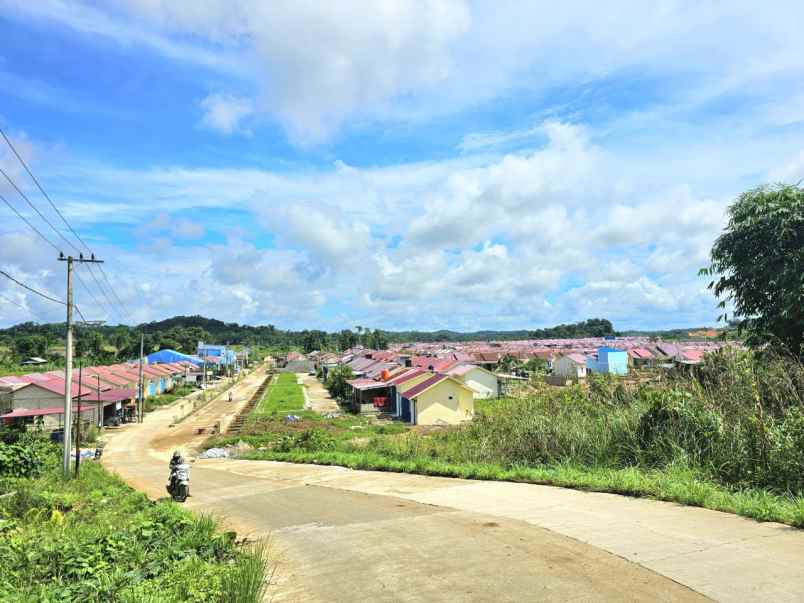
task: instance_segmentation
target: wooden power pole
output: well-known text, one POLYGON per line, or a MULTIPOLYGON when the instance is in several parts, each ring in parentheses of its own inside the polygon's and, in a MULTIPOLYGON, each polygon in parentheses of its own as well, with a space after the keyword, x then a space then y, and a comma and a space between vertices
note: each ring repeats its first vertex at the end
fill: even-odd
MULTIPOLYGON (((76 258, 60 254, 58 260, 67 262, 66 340, 65 361, 65 393, 63 414, 64 418, 63 467, 64 478, 69 478, 71 474, 70 467, 71 461, 72 425, 72 369, 73 347, 73 285, 72 281, 73 263, 104 263, 95 258, 93 253, 88 260, 81 254, 76 258)), ((79 391, 79 408, 80 406, 80 389, 79 391)))

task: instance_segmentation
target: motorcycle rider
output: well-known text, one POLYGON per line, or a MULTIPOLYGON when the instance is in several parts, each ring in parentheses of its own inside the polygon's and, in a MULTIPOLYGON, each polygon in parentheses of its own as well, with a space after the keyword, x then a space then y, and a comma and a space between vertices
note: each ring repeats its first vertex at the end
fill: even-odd
POLYGON ((168 486, 167 487, 169 493, 173 494, 175 491, 177 472, 179 466, 187 463, 178 450, 175 450, 170 460, 169 466, 170 470, 168 486))

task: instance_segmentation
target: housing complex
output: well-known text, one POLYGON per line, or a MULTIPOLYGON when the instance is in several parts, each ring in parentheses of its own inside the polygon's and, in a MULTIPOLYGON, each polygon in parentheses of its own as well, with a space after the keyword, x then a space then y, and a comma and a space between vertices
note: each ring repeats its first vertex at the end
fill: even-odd
MULTIPOLYGON (((138 361, 108 365, 73 367, 71 392, 74 416, 80 416, 83 426, 101 426, 116 418, 123 421, 135 418, 137 411, 137 392, 140 378, 138 361)), ((15 376, 0 376, 0 420, 6 423, 20 422, 38 424, 47 431, 62 428, 66 388, 63 369, 15 376)), ((145 356, 142 371, 142 393, 144 399, 171 391, 179 384, 200 382, 205 371, 212 374, 223 372, 230 366, 237 366, 238 358, 235 352, 223 346, 212 346, 199 343, 199 355, 190 355, 167 349, 145 356)))
POLYGON ((418 425, 456 424, 473 418, 475 400, 502 395, 506 383, 523 378, 522 366, 535 358, 548 371, 548 382, 559 385, 582 380, 594 373, 624 376, 631 371, 647 368, 660 370, 700 363, 706 353, 723 347, 723 342, 697 341, 675 344, 635 337, 534 340, 501 342, 431 343, 397 344, 387 350, 351 349, 343 353, 313 352, 306 357, 294 351, 284 360, 285 370, 320 369, 324 377, 335 367, 346 366, 351 370, 349 401, 354 411, 382 413, 418 425))

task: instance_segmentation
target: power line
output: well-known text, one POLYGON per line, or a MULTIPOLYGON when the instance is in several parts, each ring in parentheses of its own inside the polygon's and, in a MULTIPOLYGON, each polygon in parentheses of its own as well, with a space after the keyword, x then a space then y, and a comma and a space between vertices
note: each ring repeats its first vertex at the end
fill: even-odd
POLYGON ((57 229, 55 227, 30 200, 11 178, 4 169, 0 167, 0 172, 18 193, 26 202, 53 231, 68 245, 73 248, 76 252, 80 253, 80 250, 71 242, 57 229))
POLYGON ((75 275, 79 282, 87 293, 88 293, 98 308, 105 310, 105 309, 93 292, 87 285, 85 281, 81 277, 80 275, 76 270, 75 275))
POLYGON ((56 245, 49 239, 44 235, 26 218, 7 200, 4 196, 0 194, 0 199, 22 220, 41 238, 52 247, 57 251, 61 252, 56 245))
MULTIPOLYGON (((104 288, 92 269, 91 264, 87 264, 87 268, 92 278, 100 290, 110 309, 115 313, 115 311, 120 318, 123 318, 127 313, 121 301, 118 305, 119 307, 115 310, 115 304, 109 297, 104 288), (120 312, 122 308, 123 312, 120 312)), ((100 264, 97 264, 98 268, 102 270, 100 264)), ((110 290, 114 293, 114 292, 110 286, 110 290)))
POLYGON ((0 270, 0 275, 4 276, 17 284, 27 290, 48 300, 62 305, 66 305, 66 302, 60 300, 52 297, 37 290, 23 283, 10 275, 4 271, 0 270))
MULTIPOLYGON (((94 253, 84 240, 78 234, 52 200, 19 153, 9 138, 1 128, 0 134, 44 197, 69 230, 87 251, 94 257, 94 253)), ((127 308, 112 287, 103 269, 99 266, 101 274, 117 303, 123 311, 115 310, 115 303, 110 298, 105 289, 92 270, 88 270, 96 285, 101 292, 113 314, 117 313, 119 317, 129 316, 127 308)), ((37 213, 59 236, 63 240, 75 250, 80 253, 78 249, 59 232, 32 204, 5 172, 2 172, 4 176, 37 213)), ((79 281, 88 292, 89 289, 79 276, 79 281)), ((94 295, 90 293, 96 304, 101 307, 94 295)))
POLYGON ((92 254, 92 251, 76 232, 69 223, 38 181, 24 160, 20 155, 4 131, 0 127, 0 133, 9 147, 17 158, 43 195, 57 214, 80 243, 92 254))
POLYGON ((18 307, 31 314, 35 317, 45 322, 48 322, 37 313, 23 305, 1 294, 0 295, 0 299, 1 299, 18 307))
MULTIPOLYGON (((21 282, 4 271, 0 270, 0 275, 4 276, 18 285, 23 288, 50 301, 63 305, 67 305, 66 302, 59 300, 41 292, 21 282)), ((88 322, 77 304, 73 304, 73 306, 84 322, 88 322)))
POLYGON ((125 315, 131 320, 131 316, 128 310, 128 306, 123 302, 114 289, 104 271, 102 266, 98 265, 98 268, 109 290, 122 308, 123 308, 125 315))

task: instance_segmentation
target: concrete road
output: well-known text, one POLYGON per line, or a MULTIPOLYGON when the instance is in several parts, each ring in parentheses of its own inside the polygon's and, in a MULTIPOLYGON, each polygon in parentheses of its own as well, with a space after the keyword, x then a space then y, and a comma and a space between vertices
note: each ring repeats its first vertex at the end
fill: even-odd
MULTIPOLYGON (((271 597, 279 601, 423 601, 626 600, 689 601, 710 598, 727 601, 801 600, 804 592, 804 535, 800 531, 773 524, 762 524, 724 514, 651 501, 524 484, 483 482, 258 461, 208 460, 194 463, 188 507, 217 515, 228 526, 252 538, 268 537, 278 566, 271 597)), ((104 463, 153 497, 163 496, 170 450, 180 442, 190 448, 204 439, 183 424, 170 429, 170 412, 149 414, 143 426, 131 426, 115 436, 104 454, 104 463)), ((224 401, 212 403, 186 422, 201 424, 234 414, 262 378, 256 374, 240 385, 234 408, 224 401)))

